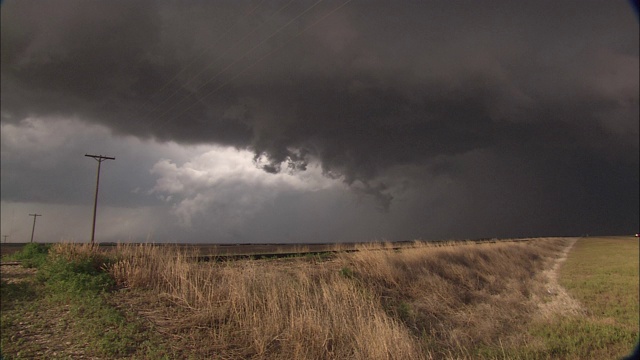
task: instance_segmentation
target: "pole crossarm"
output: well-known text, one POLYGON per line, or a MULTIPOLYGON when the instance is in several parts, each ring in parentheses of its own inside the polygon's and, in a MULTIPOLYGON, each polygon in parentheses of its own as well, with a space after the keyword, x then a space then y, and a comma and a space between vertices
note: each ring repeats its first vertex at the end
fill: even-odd
POLYGON ((115 160, 115 157, 111 157, 100 155, 85 154, 86 157, 91 157, 100 162, 104 161, 105 160, 115 160))
POLYGON ((95 159, 98 163, 97 175, 96 182, 96 188, 94 201, 93 218, 92 228, 91 241, 91 245, 94 245, 95 233, 96 218, 97 208, 98 194, 100 175, 101 163, 106 160, 115 160, 115 157, 112 157, 100 155, 85 154, 86 157, 90 157, 95 159))

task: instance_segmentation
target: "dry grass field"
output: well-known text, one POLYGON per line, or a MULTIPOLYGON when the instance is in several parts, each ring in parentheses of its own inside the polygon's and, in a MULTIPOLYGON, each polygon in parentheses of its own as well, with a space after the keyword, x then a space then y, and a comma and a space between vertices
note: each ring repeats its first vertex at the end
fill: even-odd
POLYGON ((631 239, 540 238, 521 241, 500 241, 493 243, 441 243, 415 242, 401 246, 383 243, 358 245, 359 251, 256 260, 194 262, 202 248, 181 246, 119 245, 106 254, 87 245, 55 244, 36 273, 38 281, 16 283, 3 274, 2 354, 6 359, 66 357, 76 358, 217 359, 551 359, 615 358, 627 354, 638 337, 638 242, 631 239), (38 335, 39 329, 54 328, 60 331, 43 331, 47 336, 38 335), (607 277, 619 279, 619 283, 609 281, 607 277), (60 276, 69 272, 80 276, 60 276))
MULTIPOLYGON (((176 342, 177 348, 196 352, 197 357, 218 356, 222 358, 389 359, 458 358, 496 357, 528 346, 527 326, 538 310, 538 299, 553 296, 545 293, 543 272, 570 243, 572 239, 556 238, 513 243, 477 244, 458 244, 454 246, 433 246, 427 243, 415 243, 413 247, 398 250, 361 246, 360 252, 343 254, 319 263, 311 257, 268 261, 243 261, 214 264, 187 261, 193 255, 184 250, 146 246, 122 246, 118 251, 120 259, 110 270, 119 285, 127 289, 147 292, 147 297, 154 299, 157 309, 146 313, 150 320, 183 341, 176 342)), ((133 307, 149 309, 154 306, 134 304, 133 307)), ((137 301, 150 302, 142 295, 137 301)))

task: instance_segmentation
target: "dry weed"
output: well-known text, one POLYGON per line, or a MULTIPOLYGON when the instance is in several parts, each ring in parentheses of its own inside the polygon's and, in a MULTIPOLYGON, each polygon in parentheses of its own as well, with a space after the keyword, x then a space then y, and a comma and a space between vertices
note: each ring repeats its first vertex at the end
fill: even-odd
POLYGON ((478 347, 514 347, 524 341, 520 335, 536 309, 536 294, 543 290, 541 273, 568 243, 566 239, 556 238, 522 242, 486 244, 431 244, 417 241, 396 250, 391 243, 357 244, 358 252, 341 254, 334 260, 317 264, 300 259, 281 261, 243 261, 223 263, 195 263, 188 249, 143 245, 118 247, 118 260, 110 269, 119 284, 126 287, 150 289, 181 308, 183 316, 173 322, 174 334, 199 330, 199 340, 207 356, 214 353, 223 358, 388 359, 452 358, 471 358, 478 347))

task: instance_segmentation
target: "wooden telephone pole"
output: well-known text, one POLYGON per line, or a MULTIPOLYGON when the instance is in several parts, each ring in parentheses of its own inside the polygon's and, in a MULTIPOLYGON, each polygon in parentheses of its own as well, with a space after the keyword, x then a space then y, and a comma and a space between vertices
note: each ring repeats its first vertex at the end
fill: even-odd
POLYGON ((29 216, 33 216, 34 217, 32 231, 31 238, 30 242, 33 243, 35 229, 36 219, 38 216, 42 216, 41 214, 37 214, 33 213, 35 214, 29 214, 29 216))
POLYGON ((94 244, 95 232, 96 216, 98 196, 99 184, 100 175, 101 163, 106 160, 115 160, 115 157, 111 157, 99 155, 95 155, 85 154, 86 157, 91 157, 98 161, 98 165, 96 185, 93 214, 93 220, 92 227, 91 242, 92 246, 94 244))

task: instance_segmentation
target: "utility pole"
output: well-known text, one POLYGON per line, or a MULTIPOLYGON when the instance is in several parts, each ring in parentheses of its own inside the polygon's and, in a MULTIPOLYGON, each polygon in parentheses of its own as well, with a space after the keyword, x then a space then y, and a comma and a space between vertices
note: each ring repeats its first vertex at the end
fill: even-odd
POLYGON ((4 239, 4 241, 2 242, 6 243, 7 241, 7 239, 8 235, 3 235, 4 239))
POLYGON ((115 160, 115 157, 111 157, 99 155, 95 155, 85 154, 86 157, 91 157, 98 161, 98 165, 96 185, 93 214, 92 232, 91 237, 91 245, 94 245, 95 232, 96 216, 98 196, 99 183, 100 175, 101 163, 106 160, 115 160))
POLYGON ((35 229, 36 220, 37 216, 42 216, 41 214, 37 214, 33 213, 35 214, 29 214, 29 216, 33 216, 34 217, 33 222, 33 224, 31 238, 30 242, 33 243, 33 241, 35 229))

